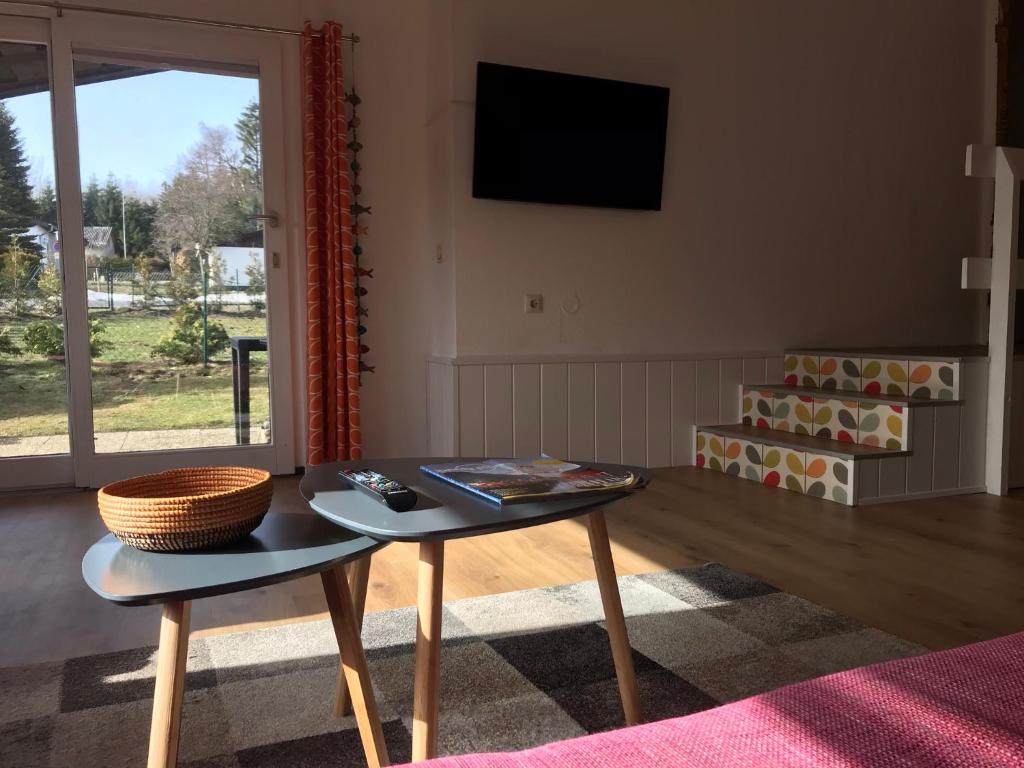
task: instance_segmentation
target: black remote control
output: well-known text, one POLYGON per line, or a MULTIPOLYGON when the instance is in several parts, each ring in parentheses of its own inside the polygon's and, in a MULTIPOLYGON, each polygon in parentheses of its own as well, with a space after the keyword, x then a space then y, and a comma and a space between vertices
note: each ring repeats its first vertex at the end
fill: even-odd
POLYGON ((412 508, 417 502, 417 494, 409 488, 379 473, 369 469, 360 470, 342 470, 339 474, 342 478, 396 512, 403 512, 412 508))

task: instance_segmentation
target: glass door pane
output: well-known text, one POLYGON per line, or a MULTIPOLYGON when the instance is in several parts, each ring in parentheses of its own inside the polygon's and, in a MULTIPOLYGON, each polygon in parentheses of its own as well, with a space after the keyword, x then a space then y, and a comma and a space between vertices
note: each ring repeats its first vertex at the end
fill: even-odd
POLYGON ((95 454, 262 444, 271 443, 266 274, 262 220, 253 217, 263 211, 263 182, 260 131, 260 84, 255 67, 232 66, 226 73, 188 65, 178 70, 103 53, 74 53, 75 92, 89 322, 95 454))
MULTIPOLYGON (((65 357, 62 282, 54 172, 53 135, 48 48, 40 43, 0 41, 0 458, 64 455, 69 453, 68 390, 65 357)), ((26 484, 42 484, 25 474, 25 466, 19 465, 18 473, 26 484)))

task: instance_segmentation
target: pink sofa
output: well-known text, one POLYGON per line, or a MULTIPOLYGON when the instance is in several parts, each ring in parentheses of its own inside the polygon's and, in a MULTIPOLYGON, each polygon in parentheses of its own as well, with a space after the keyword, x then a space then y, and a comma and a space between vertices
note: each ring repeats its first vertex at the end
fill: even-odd
POLYGON ((801 683, 693 715, 550 744, 522 752, 457 756, 420 763, 421 768, 768 768, 777 766, 808 768, 927 767, 952 766, 971 768, 976 766, 1024 768, 1024 633, 952 650, 865 667, 801 683))

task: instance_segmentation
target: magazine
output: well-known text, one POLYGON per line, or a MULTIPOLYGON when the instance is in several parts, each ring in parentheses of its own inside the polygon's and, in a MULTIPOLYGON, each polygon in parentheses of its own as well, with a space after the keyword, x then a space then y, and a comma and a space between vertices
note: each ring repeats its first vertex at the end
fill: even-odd
POLYGON ((534 459, 494 459, 482 461, 426 465, 419 467, 423 472, 474 493, 490 501, 502 504, 529 501, 540 501, 582 494, 629 490, 638 482, 633 472, 614 473, 546 457, 539 457, 534 459))

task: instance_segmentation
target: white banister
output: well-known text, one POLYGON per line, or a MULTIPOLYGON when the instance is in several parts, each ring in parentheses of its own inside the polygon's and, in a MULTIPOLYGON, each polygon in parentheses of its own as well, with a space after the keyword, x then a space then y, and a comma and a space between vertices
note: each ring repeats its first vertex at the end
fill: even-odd
POLYGON ((970 266, 965 262, 962 278, 965 287, 988 287, 990 292, 989 335, 988 339, 989 365, 986 431, 986 453, 985 480, 987 493, 1002 495, 1007 494, 1008 482, 1016 293, 1019 279, 1018 238, 1020 207, 1020 184, 1024 176, 1024 149, 978 145, 967 147, 966 171, 968 176, 995 179, 995 196, 993 220, 993 246, 987 282, 977 275, 969 280, 970 266))

